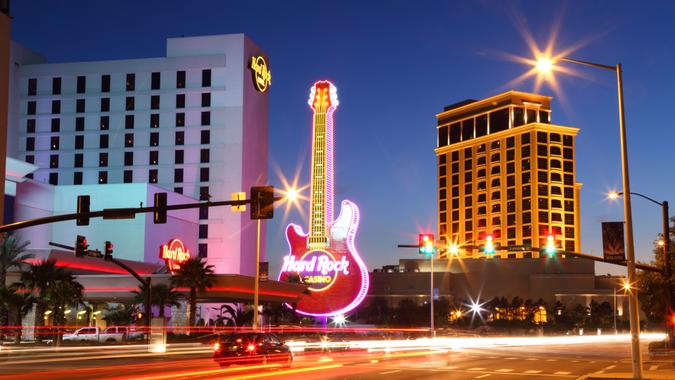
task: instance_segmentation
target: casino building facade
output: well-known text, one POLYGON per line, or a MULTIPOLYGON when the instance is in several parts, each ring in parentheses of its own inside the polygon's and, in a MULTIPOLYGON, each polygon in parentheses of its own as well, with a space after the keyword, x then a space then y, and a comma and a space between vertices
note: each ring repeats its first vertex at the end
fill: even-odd
MULTIPOLYGON (((7 156, 30 165, 30 172, 12 195, 17 217, 29 215, 41 199, 31 195, 37 190, 50 193, 43 214, 60 213, 73 210, 76 204, 69 205, 77 194, 92 194, 92 211, 111 205, 118 207, 134 207, 151 202, 147 195, 159 191, 170 192, 169 201, 228 200, 233 192, 248 191, 251 186, 267 184, 268 122, 267 55, 244 34, 233 34, 167 39, 165 57, 89 62, 48 63, 39 55, 15 43, 11 46, 7 156), (22 198, 22 189, 29 192, 22 198), (110 190, 96 190, 99 186, 110 190)), ((254 275, 256 230, 247 213, 235 213, 225 207, 200 209, 197 214, 181 219, 186 228, 176 228, 173 236, 191 244, 187 249, 206 259, 218 273, 254 275)), ((45 232, 43 227, 21 230, 22 239, 33 241, 32 249, 46 249, 46 236, 72 245, 76 234, 89 234, 89 242, 114 241, 118 254, 125 259, 156 262, 158 247, 147 234, 155 228, 141 221, 124 224, 108 220, 108 228, 102 225, 88 229, 75 226, 75 222, 62 222, 65 227, 45 232), (142 230, 129 230, 134 239, 125 239, 124 226, 145 225, 142 230)))
POLYGON ((465 258, 477 258, 489 256, 504 258, 537 258, 551 235, 558 249, 576 252, 580 251, 579 194, 581 184, 576 181, 575 162, 575 137, 580 129, 552 124, 550 97, 531 93, 509 91, 481 100, 468 100, 448 106, 436 115, 438 138, 436 152, 438 160, 438 231, 440 239, 459 246, 459 256, 465 258), (493 240, 495 252, 487 255, 482 249, 488 240, 493 240))

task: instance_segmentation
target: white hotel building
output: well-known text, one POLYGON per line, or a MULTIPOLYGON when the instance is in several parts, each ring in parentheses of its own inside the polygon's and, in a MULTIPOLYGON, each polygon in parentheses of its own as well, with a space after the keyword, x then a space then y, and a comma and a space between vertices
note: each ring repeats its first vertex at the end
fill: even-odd
MULTIPOLYGON (((147 183, 170 192, 169 201, 228 200, 233 192, 244 191, 267 182, 268 122, 268 94, 257 90, 249 64, 252 56, 268 56, 243 34, 233 34, 167 39, 166 57, 92 62, 47 63, 39 56, 16 44, 12 46, 10 67, 8 157, 36 165, 27 182, 17 184, 14 204, 15 218, 74 211, 76 194, 91 194, 92 211, 110 207, 136 207, 153 199, 143 189, 140 193, 131 186, 100 186, 106 184, 132 184, 147 183), (50 193, 56 200, 44 203, 45 187, 50 185, 61 189, 50 193), (40 204, 65 205, 58 209, 42 209, 38 212, 26 212, 40 204), (63 187, 67 187, 68 202, 63 202, 63 187), (30 193, 36 183, 40 185, 40 193, 30 193)), ((247 213, 235 213, 225 206, 200 210, 187 218, 192 227, 183 229, 169 228, 175 236, 197 245, 188 248, 216 267, 216 273, 255 274, 255 226, 247 213)), ((31 248, 44 249, 48 240, 74 244, 76 234, 86 234, 90 242, 110 241, 113 230, 116 255, 130 260, 155 261, 159 247, 136 238, 125 241, 124 228, 133 229, 136 224, 119 221, 95 222, 90 227, 77 227, 73 221, 47 231, 37 228, 21 230, 22 238, 33 241, 31 248)))

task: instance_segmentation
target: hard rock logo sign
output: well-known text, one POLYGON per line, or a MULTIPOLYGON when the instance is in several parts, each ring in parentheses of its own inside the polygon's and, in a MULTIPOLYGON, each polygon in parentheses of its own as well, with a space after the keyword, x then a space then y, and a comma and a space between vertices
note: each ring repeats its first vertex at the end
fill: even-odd
POLYGON ((180 269, 180 265, 186 262, 190 257, 190 252, 184 246, 181 240, 177 239, 172 239, 169 243, 164 245, 160 246, 160 258, 165 260, 167 268, 173 273, 177 270, 180 269))
POLYGON ((268 68, 266 60, 263 56, 253 56, 250 60, 249 68, 251 69, 253 77, 253 81, 256 87, 259 92, 266 92, 268 88, 271 83, 271 73, 268 68))

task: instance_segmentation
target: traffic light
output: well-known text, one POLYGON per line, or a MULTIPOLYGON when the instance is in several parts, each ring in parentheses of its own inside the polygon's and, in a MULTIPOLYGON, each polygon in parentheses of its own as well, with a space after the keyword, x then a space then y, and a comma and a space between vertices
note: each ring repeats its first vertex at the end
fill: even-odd
POLYGON ((418 246, 419 254, 428 255, 433 254, 435 250, 434 241, 434 234, 418 234, 418 246))
POLYGON ((79 195, 77 198, 77 214, 76 225, 80 226, 84 226, 89 225, 89 216, 82 216, 82 214, 90 212, 90 195, 79 195))
POLYGON ((105 242, 104 259, 106 261, 112 261, 113 255, 113 247, 114 249, 113 243, 109 242, 111 241, 107 241, 105 242))
POLYGON ((493 241, 493 236, 491 235, 487 235, 485 239, 484 252, 486 254, 487 254, 491 255, 495 253, 495 247, 493 241))
POLYGON ((272 219, 274 214, 274 186, 258 186, 256 187, 251 187, 250 194, 251 209, 250 213, 250 217, 252 220, 263 219, 272 219))
POLYGON ((87 255, 88 247, 87 241, 85 236, 79 235, 78 234, 76 238, 76 242, 75 251, 76 257, 83 257, 83 256, 87 255))
POLYGON ((153 215, 153 222, 156 224, 165 224, 167 220, 167 193, 163 192, 159 192, 154 194, 154 207, 155 209, 153 215))
POLYGON ((545 249, 544 248, 545 253, 551 256, 555 255, 556 251, 557 251, 555 241, 555 239, 553 235, 548 235, 547 238, 545 249))

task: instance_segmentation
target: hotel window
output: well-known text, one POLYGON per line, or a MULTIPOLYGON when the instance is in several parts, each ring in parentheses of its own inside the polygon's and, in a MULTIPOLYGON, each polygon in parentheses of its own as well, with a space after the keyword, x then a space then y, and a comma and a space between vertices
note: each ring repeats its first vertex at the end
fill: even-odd
POLYGON ((34 119, 28 119, 26 125, 26 129, 27 133, 35 133, 36 125, 36 120, 34 119))
POLYGON ((546 143, 548 142, 547 137, 547 133, 543 132, 537 132, 537 142, 546 143))
POLYGON ((554 195, 562 195, 562 191, 560 187, 558 186, 552 186, 551 189, 551 194, 554 195))
POLYGON ((151 98, 151 109, 155 110, 160 108, 160 96, 158 95, 152 95, 151 98))
POLYGON ((500 192, 498 191, 491 193, 491 200, 499 200, 500 198, 500 192))
POLYGON ((461 127, 460 123, 455 123, 450 126, 449 135, 449 143, 452 144, 456 143, 461 141, 461 127))
POLYGON ((86 89, 86 76, 78 76, 77 79, 77 93, 85 93, 86 89))
POLYGON ((464 203, 465 207, 469 207, 472 206, 472 197, 470 196, 466 196, 464 199, 464 203))
POLYGON ((83 167, 83 153, 76 153, 74 156, 74 167, 79 168, 83 167))
POLYGON ((486 194, 484 193, 477 195, 477 201, 478 203, 482 203, 486 202, 486 194))
POLYGON ((494 163, 495 162, 499 162, 500 160, 500 155, 499 153, 495 153, 491 155, 491 157, 490 162, 494 163))
POLYGON ((565 148, 563 158, 568 159, 573 159, 573 149, 569 148, 565 148))
POLYGON ((488 119, 487 115, 483 114, 485 115, 480 115, 475 118, 475 136, 476 138, 487 135, 488 131, 488 119))
POLYGON ((515 201, 508 201, 507 204, 507 212, 515 212, 516 210, 516 205, 515 201))
POLYGON ((531 203, 530 199, 526 199, 522 200, 522 210, 525 211, 529 211, 531 208, 531 203))
POLYGON ((565 216, 565 224, 571 225, 574 224, 574 214, 570 213, 566 213, 565 216))
POLYGON ((507 174, 513 174, 515 171, 515 164, 512 162, 510 162, 506 164, 506 170, 507 174))
POLYGON ((150 133, 150 145, 153 146, 158 146, 159 142, 159 133, 157 132, 154 132, 150 133))
POLYGON ((515 137, 508 137, 506 140, 506 147, 509 148, 514 148, 515 144, 515 137))
POLYGON ((486 219, 479 219, 478 222, 478 227, 480 228, 482 227, 486 227, 487 225, 486 219))
POLYGON ((562 217, 560 213, 552 213, 551 216, 551 220, 554 222, 562 222, 562 217))
POLYGON ((571 199, 574 198, 574 191, 572 187, 565 187, 564 190, 564 197, 567 198, 571 199))
POLYGON ((134 115, 125 115, 125 129, 133 129, 134 127, 134 115))
POLYGON ((459 171, 459 163, 457 162, 455 162, 451 164, 451 172, 454 173, 460 172, 459 171))
POLYGON ((573 227, 565 227, 564 232, 565 230, 565 237, 568 238, 572 238, 572 240, 575 236, 574 229, 573 227))
POLYGON ((515 176, 511 175, 507 176, 507 186, 515 186, 515 176))
POLYGON ((174 170, 174 182, 178 183, 183 182, 183 169, 181 168, 177 168, 175 169, 174 170))
POLYGON ((126 91, 134 91, 135 89, 135 74, 131 73, 130 74, 126 74, 126 91))
POLYGON ((209 168, 200 168, 200 181, 203 182, 207 182, 211 179, 208 178, 210 177, 209 168))
POLYGON ((559 156, 563 153, 561 153, 561 148, 557 146, 551 146, 550 149, 550 154, 552 155, 559 156))
POLYGON ((498 177, 493 179, 492 179, 491 183, 491 187, 495 188, 500 186, 500 178, 498 177))
POLYGON ((73 184, 76 185, 82 185, 83 181, 83 173, 81 172, 74 172, 73 180, 73 184))
POLYGON ((515 214, 510 214, 508 215, 507 216, 507 225, 512 226, 516 224, 516 219, 515 214))
POLYGON ((37 94, 37 79, 35 78, 32 78, 28 79, 28 86, 27 95, 31 96, 37 94))
POLYGON ((490 113, 489 115, 490 133, 495 133, 509 129, 509 108, 503 108, 505 109, 498 110, 490 113))
POLYGON ((448 144, 448 126, 443 126, 437 129, 438 137, 437 145, 440 147, 447 146, 448 144))
POLYGON ((471 170, 472 168, 472 160, 470 159, 465 159, 464 164, 464 170, 471 170))
POLYGON ((562 204, 561 200, 557 199, 553 199, 552 201, 551 199, 551 208, 555 208, 560 209, 562 208, 562 204))
POLYGON ((109 137, 106 133, 106 135, 100 135, 99 140, 99 146, 101 149, 105 149, 109 147, 109 137))
POLYGON ((500 217, 493 217, 491 222, 492 226, 499 226, 501 225, 501 221, 500 217))
POLYGON ((561 175, 558 173, 551 173, 551 182, 561 182, 562 180, 561 175))
POLYGON ((511 188, 507 189, 507 199, 511 200, 515 199, 516 195, 516 193, 515 188, 511 188))
POLYGON ((491 144, 491 150, 496 150, 500 149, 501 145, 501 143, 498 139, 497 141, 493 141, 491 144))
POLYGON ((84 135, 76 135, 75 138, 75 149, 84 149, 84 135))
POLYGON ((59 148, 59 138, 58 136, 54 136, 52 137, 51 138, 50 145, 50 149, 53 150, 58 150, 59 148))
POLYGON ((129 111, 130 110, 134 110, 135 105, 135 101, 133 96, 127 96, 125 100, 125 110, 129 111))
POLYGON ((472 185, 469 183, 464 185, 464 191, 465 195, 469 195, 472 194, 472 185))
POLYGON ((546 158, 538 158, 537 160, 537 164, 539 169, 547 169, 548 167, 548 162, 546 158))
POLYGON ((551 143, 552 142, 557 142, 557 143, 561 142, 561 135, 557 133, 551 133, 549 137, 551 143))
POLYGON ((153 72, 151 75, 151 90, 156 90, 160 89, 161 77, 161 76, 160 72, 153 72))
POLYGON ((184 145, 184 132, 182 131, 177 131, 175 134, 175 145, 184 145))
POLYGON ((495 203, 497 204, 493 204, 491 210, 492 213, 499 213, 501 210, 501 204, 499 203, 495 203))
POLYGON ((101 112, 109 112, 110 110, 110 98, 101 98, 100 101, 100 108, 101 112))
MULTIPOLYGON (((532 233, 531 228, 531 226, 527 225, 526 225, 522 227, 522 235, 525 239, 525 237, 530 237, 532 233)), ((524 242, 523 242, 524 244, 526 243, 524 242)))
POLYGON ((564 177, 564 184, 567 185, 573 185, 573 175, 569 174, 565 174, 564 177))
POLYGON ((464 177, 465 182, 467 182, 471 181, 472 177, 472 172, 470 171, 466 171, 464 177))
POLYGON ((480 190, 486 190, 486 183, 485 181, 481 181, 477 183, 477 188, 480 192, 480 190))
POLYGON ((84 117, 76 117, 75 122, 75 130, 78 131, 84 131, 85 127, 85 121, 84 117))
POLYGON ((59 158, 58 154, 53 154, 55 155, 50 155, 50 168, 58 168, 59 164, 59 158))
POLYGON ((531 223, 531 213, 529 212, 525 212, 523 213, 522 214, 522 221, 524 224, 531 223))
POLYGON ((454 175, 451 177, 451 181, 452 185, 458 185, 459 183, 459 175, 454 175))
POLYGON ((59 132, 60 130, 60 119, 58 118, 52 118, 51 121, 51 132, 59 132))
POLYGON ((158 170, 156 169, 150 169, 149 172, 148 176, 149 180, 149 183, 157 183, 158 181, 158 170))
POLYGON ((209 218, 209 208, 207 207, 200 207, 199 210, 199 219, 201 220, 205 220, 209 218))
POLYGON ((183 164, 184 162, 184 151, 182 150, 176 150, 175 153, 175 164, 183 164))
POLYGON ((158 165, 158 161, 159 153, 158 151, 150 151, 149 154, 149 164, 152 165, 158 165))
POLYGON ((109 128, 109 116, 101 116, 100 119, 100 129, 103 130, 108 130, 109 128))
POLYGON ((450 194, 454 197, 460 196, 459 195, 459 186, 456 186, 452 188, 452 194, 450 194))
POLYGON ((150 128, 159 128, 159 124, 160 116, 159 114, 151 114, 150 117, 150 128))
POLYGON ((58 173, 52 172, 53 173, 49 173, 49 184, 52 185, 58 185, 58 173))
POLYGON ((128 133, 126 134, 125 135, 125 147, 133 147, 134 145, 134 134, 132 133, 128 133))
POLYGON ((443 165, 439 167, 439 176, 445 176, 446 174, 446 167, 447 166, 443 165))
POLYGON ((76 102, 76 112, 79 113, 84 113, 85 111, 85 99, 77 99, 76 102))
POLYGON ((548 194, 548 186, 546 185, 538 185, 538 192, 540 196, 547 196, 548 194))
POLYGON ((491 169, 491 174, 494 175, 495 175, 500 173, 500 166, 496 165, 498 166, 493 166, 491 169))
POLYGON ((569 147, 573 146, 573 137, 568 135, 563 135, 563 146, 569 146, 569 147))
POLYGON ((110 92, 110 90, 111 76, 107 74, 101 76, 101 92, 108 93, 106 92, 110 92))
POLYGON ((442 213, 443 212, 447 210, 447 204, 445 200, 441 200, 439 203, 439 209, 442 213))
POLYGON ((543 209, 544 210, 548 209, 548 199, 546 198, 538 198, 538 205, 539 209, 543 209))
POLYGON ((52 100, 51 105, 51 113, 54 114, 60 114, 61 106, 60 108, 61 104, 60 100, 52 100))
POLYGON ((101 184, 106 184, 108 180, 108 175, 107 171, 99 171, 98 174, 98 183, 101 184))
POLYGON ((52 81, 52 93, 53 95, 57 95, 61 94, 61 78, 59 77, 54 77, 52 81))
POLYGON ((476 153, 484 153, 486 150, 486 144, 481 144, 476 147, 476 153))
POLYGON ((531 123, 536 123, 537 121, 537 114, 536 110, 528 109, 526 109, 526 120, 528 124, 531 123))
POLYGON ((107 167, 108 165, 108 153, 99 153, 99 167, 107 167))
POLYGON ((209 188, 208 186, 200 186, 199 195, 199 200, 208 200, 211 198, 209 188))
POLYGON ((539 111, 539 122, 542 123, 550 123, 549 112, 545 111, 539 111))
POLYGON ((203 70, 202 71, 202 87, 210 87, 211 85, 211 70, 209 69, 205 69, 203 70))
POLYGON ((538 181, 541 182, 547 182, 547 178, 548 176, 546 171, 538 171, 538 181))
POLYGON ((561 169, 562 167, 561 161, 559 160, 552 159, 550 163, 552 169, 561 169))
POLYGON ((198 246, 198 257, 203 258, 207 258, 207 256, 208 248, 207 250, 208 245, 204 243, 199 243, 198 246))
POLYGON ((175 121, 176 127, 184 127, 185 123, 185 114, 183 113, 176 113, 175 121))
POLYGON ((185 88, 186 84, 186 71, 182 70, 181 71, 177 71, 176 76, 176 88, 185 88))
POLYGON ((204 107, 210 107, 211 105, 211 94, 209 93, 202 93, 201 96, 201 106, 204 107))
POLYGON ((131 151, 126 151, 128 152, 124 152, 124 165, 127 166, 133 166, 133 161, 134 153, 131 151))
POLYGON ((28 101, 27 104, 27 111, 26 111, 28 115, 35 115, 36 113, 36 101, 28 101))
POLYGON ((125 183, 132 183, 133 181, 133 171, 131 170, 124 170, 123 177, 124 184, 125 183))
POLYGON ((566 172, 571 173, 574 171, 573 168, 573 162, 571 161, 564 161, 563 166, 563 170, 566 172))
POLYGON ((486 175, 486 170, 484 169, 479 169, 477 172, 477 178, 484 178, 486 175))
POLYGON ((547 146, 543 144, 538 144, 537 147, 537 154, 540 156, 547 156, 548 150, 547 151, 547 146))
POLYGON ((210 144, 210 131, 208 130, 202 130, 201 133, 201 144, 210 144))
POLYGON ((174 192, 179 194, 183 194, 183 187, 174 187, 174 192))
POLYGON ((177 94, 176 97, 176 108, 185 108, 185 94, 177 94))
POLYGON ((439 187, 442 188, 446 187, 446 178, 440 178, 439 181, 439 187))
POLYGON ((210 113, 209 111, 204 111, 202 112, 201 113, 201 124, 202 126, 206 126, 210 125, 211 122, 210 113))

